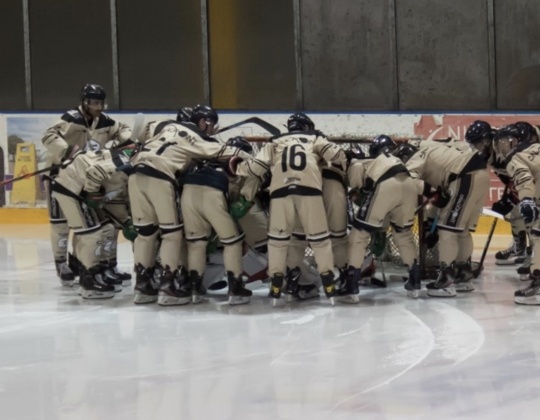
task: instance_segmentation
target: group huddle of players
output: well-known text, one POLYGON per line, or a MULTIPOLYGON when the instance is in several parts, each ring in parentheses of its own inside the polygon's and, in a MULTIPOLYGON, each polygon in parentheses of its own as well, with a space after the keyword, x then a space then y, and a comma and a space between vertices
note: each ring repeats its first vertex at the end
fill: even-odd
POLYGON ((79 107, 65 113, 57 124, 47 130, 43 139, 52 171, 46 178, 52 244, 58 276, 64 286, 72 286, 78 275, 81 295, 84 299, 109 298, 131 283, 131 275, 117 270, 116 247, 119 232, 133 242, 135 276, 135 304, 156 302, 164 306, 201 302, 206 294, 205 274, 209 254, 217 241, 222 246, 229 305, 249 303, 251 294, 244 280, 246 250, 268 259, 265 274, 270 284, 269 296, 276 302, 283 294, 289 299, 305 299, 319 295, 320 285, 327 298, 346 303, 358 303, 363 264, 374 235, 389 228, 408 273, 404 286, 409 297, 417 298, 423 285, 412 230, 419 197, 429 200, 433 221, 439 240, 439 275, 426 286, 428 297, 451 297, 474 290, 471 257, 473 249, 472 237, 489 188, 490 166, 506 185, 504 196, 492 208, 503 215, 514 214, 512 220, 522 242, 496 254, 498 263, 526 261, 520 273, 532 283, 514 294, 516 303, 540 304, 540 258, 531 251, 540 233, 535 224, 538 218, 536 177, 540 172, 538 130, 524 121, 495 130, 485 121, 475 121, 467 130, 466 141, 425 141, 396 144, 388 135, 378 135, 370 144, 367 153, 354 146, 344 149, 329 141, 303 112, 295 113, 287 119, 287 133, 274 136, 255 153, 251 144, 240 136, 222 142, 216 138, 219 116, 213 108, 203 105, 180 109, 176 120, 149 122, 140 138, 134 138, 131 128, 104 115, 106 95, 101 86, 90 84, 83 88, 79 107), (315 259, 318 278, 305 276, 302 269, 306 248, 310 246, 315 259), (68 254, 69 229, 73 231, 73 254, 68 254), (351 201, 355 202, 353 217, 347 217, 351 201), (527 232, 531 245, 527 255, 527 232))

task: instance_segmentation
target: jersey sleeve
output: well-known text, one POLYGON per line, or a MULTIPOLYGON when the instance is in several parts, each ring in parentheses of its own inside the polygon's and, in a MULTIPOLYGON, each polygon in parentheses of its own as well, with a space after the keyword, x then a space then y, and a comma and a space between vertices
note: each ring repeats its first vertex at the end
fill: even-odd
POLYGON ((345 169, 346 167, 346 161, 347 161, 345 153, 342 148, 335 144, 328 141, 326 137, 318 135, 314 143, 314 151, 321 157, 328 162, 335 166, 345 169))
POLYGON ((536 189, 535 190, 534 178, 526 162, 526 157, 520 153, 513 156, 507 166, 508 174, 512 178, 520 200, 521 200, 527 197, 534 198, 536 189))
POLYGON ((249 159, 242 162, 237 166, 237 175, 247 177, 257 177, 262 180, 265 173, 271 169, 271 166, 274 159, 274 146, 271 142, 262 147, 261 149, 254 158, 249 159))
POLYGON ((121 145, 131 140, 132 136, 132 129, 126 124, 119 122, 115 121, 114 128, 112 132, 111 140, 117 140, 119 145, 121 145))
MULTIPOLYGON (((103 183, 116 173, 117 166, 114 162, 112 158, 107 159, 98 159, 91 165, 90 165, 86 171, 84 190, 90 192, 94 192, 98 191, 103 183)), ((120 158, 124 164, 129 163, 127 156, 119 155, 120 158)))
POLYGON ((425 186, 425 182, 423 180, 424 167, 425 163, 425 159, 420 150, 409 159, 405 165, 416 185, 418 195, 423 195, 425 186))
POLYGON ((46 130, 42 140, 43 144, 47 150, 49 158, 51 164, 59 164, 68 146, 65 138, 69 131, 72 124, 63 116, 55 125, 46 130))
POLYGON ((347 176, 349 184, 352 189, 358 188, 362 188, 364 185, 365 167, 363 162, 357 161, 353 161, 349 167, 347 172, 347 176))

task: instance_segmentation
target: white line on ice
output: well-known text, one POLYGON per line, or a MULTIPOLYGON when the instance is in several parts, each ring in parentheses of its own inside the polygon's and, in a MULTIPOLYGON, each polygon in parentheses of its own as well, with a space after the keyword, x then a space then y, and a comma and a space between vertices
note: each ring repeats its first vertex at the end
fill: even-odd
POLYGON ((341 400, 335 404, 329 413, 331 413, 342 404, 362 394, 365 394, 390 383, 403 375, 423 361, 433 350, 435 343, 435 338, 430 328, 415 315, 409 311, 404 309, 400 309, 400 312, 404 312, 407 316, 412 317, 413 321, 417 323, 420 327, 420 331, 423 331, 423 337, 427 343, 426 348, 418 358, 406 368, 397 374, 381 383, 369 388, 351 395, 341 400))

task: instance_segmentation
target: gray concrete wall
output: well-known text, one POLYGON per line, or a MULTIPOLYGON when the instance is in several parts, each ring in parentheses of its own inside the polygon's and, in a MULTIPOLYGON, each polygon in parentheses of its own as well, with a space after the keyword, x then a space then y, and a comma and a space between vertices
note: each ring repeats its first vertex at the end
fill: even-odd
POLYGON ((83 84, 90 81, 103 84, 109 93, 111 109, 172 109, 197 102, 210 102, 221 108, 255 110, 387 111, 438 110, 472 111, 479 110, 537 110, 540 104, 540 0, 277 0, 261 3, 250 0, 164 0, 151 9, 144 0, 96 0, 89 8, 87 0, 2 0, 0 4, 0 110, 59 110, 73 105, 83 84), (28 37, 24 36, 25 21, 28 25, 28 37))

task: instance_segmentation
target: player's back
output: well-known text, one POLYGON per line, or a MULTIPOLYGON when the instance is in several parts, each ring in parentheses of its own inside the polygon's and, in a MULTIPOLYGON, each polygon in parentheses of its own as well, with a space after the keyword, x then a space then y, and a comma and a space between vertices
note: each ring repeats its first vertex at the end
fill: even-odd
POLYGON ((308 194, 314 190, 322 190, 322 180, 319 162, 321 158, 316 146, 317 139, 317 135, 304 132, 297 132, 284 135, 275 139, 268 146, 273 148, 272 175, 272 181, 270 187, 271 194, 308 194))

